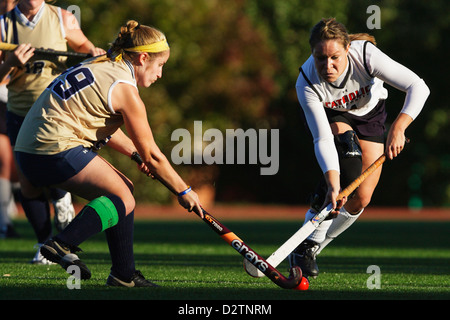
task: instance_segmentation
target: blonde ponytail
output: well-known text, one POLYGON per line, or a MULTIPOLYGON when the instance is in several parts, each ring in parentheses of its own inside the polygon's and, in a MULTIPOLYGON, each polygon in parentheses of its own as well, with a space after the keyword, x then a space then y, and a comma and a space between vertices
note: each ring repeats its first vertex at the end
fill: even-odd
POLYGON ((131 20, 121 27, 120 31, 116 39, 112 44, 108 54, 109 57, 117 60, 117 58, 130 58, 130 56, 137 52, 147 52, 151 58, 158 55, 162 52, 169 50, 169 47, 165 35, 160 31, 152 27, 139 24, 136 20, 131 20))
POLYGON ((132 56, 140 52, 147 52, 151 59, 159 55, 163 52, 169 50, 169 47, 165 35, 160 31, 152 27, 139 24, 136 20, 131 20, 121 27, 120 31, 115 41, 109 46, 111 46, 106 55, 100 56, 91 62, 96 63, 103 62, 108 60, 119 61, 124 58, 132 61, 132 56))

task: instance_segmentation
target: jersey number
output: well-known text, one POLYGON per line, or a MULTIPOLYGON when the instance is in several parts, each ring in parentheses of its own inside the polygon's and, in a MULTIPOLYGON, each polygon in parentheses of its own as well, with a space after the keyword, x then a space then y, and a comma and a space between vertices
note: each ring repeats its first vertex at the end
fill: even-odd
POLYGON ((25 63, 26 73, 31 74, 40 74, 45 66, 45 63, 42 61, 36 61, 32 62, 25 63))
POLYGON ((58 78, 55 85, 53 87, 53 92, 57 95, 63 100, 69 100, 73 95, 94 83, 95 79, 90 69, 81 67, 83 68, 78 68, 68 73, 65 77, 65 83, 62 79, 58 78))

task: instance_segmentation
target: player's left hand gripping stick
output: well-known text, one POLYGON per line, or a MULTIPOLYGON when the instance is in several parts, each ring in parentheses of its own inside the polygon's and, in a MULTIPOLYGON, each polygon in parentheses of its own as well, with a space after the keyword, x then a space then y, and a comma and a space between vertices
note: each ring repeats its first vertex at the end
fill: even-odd
MULTIPOLYGON (((209 213, 203 210, 203 216, 202 220, 206 223, 224 240, 233 248, 238 252, 250 263, 266 276, 273 282, 282 288, 287 289, 291 289, 298 286, 302 279, 302 270, 297 266, 291 268, 288 279, 283 275, 246 244, 243 241, 209 213)), ((138 153, 134 152, 131 158, 139 164, 142 164, 142 160, 138 153)), ((201 217, 197 212, 197 216, 201 217)))

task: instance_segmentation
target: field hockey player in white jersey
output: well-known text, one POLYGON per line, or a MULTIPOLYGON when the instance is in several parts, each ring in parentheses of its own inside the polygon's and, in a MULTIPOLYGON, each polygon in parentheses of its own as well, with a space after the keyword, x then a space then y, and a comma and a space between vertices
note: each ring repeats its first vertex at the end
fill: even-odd
POLYGON ((154 286, 135 267, 133 249, 133 235, 135 200, 133 196, 133 184, 129 179, 96 153, 98 146, 108 142, 108 146, 129 157, 138 152, 144 162, 138 168, 145 174, 154 176, 176 194, 180 205, 203 216, 201 205, 197 195, 179 176, 156 144, 149 124, 145 105, 139 95, 137 86, 148 87, 162 77, 162 70, 170 55, 170 48, 163 33, 151 27, 142 25, 132 20, 123 26, 107 55, 87 60, 67 70, 53 81, 39 98, 28 113, 18 136, 15 151, 19 166, 31 183, 38 186, 57 186, 90 201, 67 227, 41 247, 41 253, 49 260, 58 263, 66 270, 71 266, 79 266, 82 279, 90 279, 91 272, 75 253, 81 243, 101 231, 105 231, 112 262, 111 271, 106 285, 127 287, 154 286), (124 123, 129 138, 120 128, 124 123))
POLYGON ((315 231, 290 254, 289 259, 290 264, 300 266, 305 275, 315 277, 320 273, 315 257, 334 239, 354 223, 368 205, 380 178, 381 167, 364 181, 350 196, 340 203, 336 201, 339 192, 355 179, 384 152, 389 160, 398 156, 406 144, 405 131, 421 111, 429 94, 429 90, 425 82, 409 69, 393 60, 376 47, 375 39, 367 34, 349 34, 344 26, 333 18, 320 20, 312 29, 309 42, 312 54, 302 66, 296 85, 297 95, 308 127, 313 139, 315 155, 323 174, 322 178, 312 198, 311 207, 305 216, 305 221, 309 221, 323 206, 332 203, 339 212, 335 218, 323 221, 315 231), (385 137, 385 123, 387 115, 384 104, 388 94, 383 82, 406 93, 404 104, 385 137))

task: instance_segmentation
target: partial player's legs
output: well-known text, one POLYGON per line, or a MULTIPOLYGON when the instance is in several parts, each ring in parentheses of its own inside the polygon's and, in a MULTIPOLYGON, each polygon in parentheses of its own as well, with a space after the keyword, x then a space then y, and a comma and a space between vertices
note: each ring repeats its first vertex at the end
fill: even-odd
MULTIPOLYGON (((367 207, 371 200, 371 198, 380 178, 382 170, 382 165, 378 169, 369 176, 364 181, 355 192, 355 196, 347 201, 345 208, 348 212, 352 214, 356 214, 366 207, 367 207)), ((362 170, 365 170, 384 153, 384 144, 365 140, 360 140, 360 143, 363 156, 362 159, 362 170)), ((346 186, 342 186, 343 188, 346 186)))
MULTIPOLYGON (((340 209, 340 214, 334 219, 323 221, 319 227, 289 256, 289 261, 291 266, 296 265, 300 266, 304 274, 315 277, 320 273, 316 261, 316 256, 335 238, 353 224, 360 215, 364 209, 369 203, 374 190, 378 182, 381 172, 380 168, 366 179, 354 193, 349 198, 344 207, 340 209)), ((341 124, 341 126, 334 126, 337 132, 336 139, 336 146, 340 157, 341 177, 341 187, 344 188, 356 178, 383 153, 383 144, 359 139, 347 129, 352 129, 345 124, 341 124), (355 156, 359 153, 360 156, 355 156)), ((327 189, 323 186, 318 188, 316 202, 306 214, 305 221, 309 221, 320 209, 327 189)))
MULTIPOLYGON (((355 192, 355 194, 352 198, 348 200, 344 207, 340 211, 339 215, 333 220, 327 231, 325 240, 320 244, 320 248, 316 254, 318 254, 333 240, 353 224, 362 213, 365 207, 369 205, 371 198, 380 178, 382 168, 381 166, 369 176, 364 181, 355 192)), ((365 170, 383 154, 384 148, 383 144, 364 140, 360 140, 360 143, 363 154, 362 161, 362 170, 365 170)))
MULTIPOLYGON (((130 190, 123 180, 109 164, 101 158, 97 156, 92 159, 79 173, 62 183, 59 187, 90 201, 67 227, 50 241, 47 241, 41 250, 42 254, 48 259, 59 264, 65 269, 69 266, 77 263, 68 263, 64 257, 69 254, 72 255, 72 261, 79 261, 78 257, 73 257, 78 245, 90 237, 106 229, 114 226, 130 212, 134 209, 134 200, 130 190), (64 250, 58 249, 57 247, 63 248, 64 250)), ((85 272, 83 278, 90 278, 90 272, 85 272)))
MULTIPOLYGON (((0 239, 4 238, 13 237, 17 235, 14 230, 11 219, 9 214, 11 201, 12 201, 13 197, 11 181, 11 176, 13 168, 13 159, 12 150, 9 139, 6 134, 3 134, 1 123, 0 124, 0 193, 0 239)), ((0 121, 4 120, 0 115, 0 121)))
MULTIPOLYGON (((117 279, 131 286, 152 285, 141 276, 136 276, 133 252, 133 217, 135 202, 132 192, 133 187, 130 181, 101 157, 97 156, 92 160, 77 174, 58 186, 90 201, 67 227, 60 233, 52 239, 53 243, 48 242, 47 251, 43 250, 43 255, 52 261, 59 262, 64 269, 71 265, 80 265, 79 259, 73 257, 74 251, 80 244, 92 236, 102 231, 106 232, 113 265, 111 272, 115 274, 117 279), (60 253, 51 252, 55 244, 68 249, 70 253, 62 252, 63 258, 60 253), (70 254, 72 258, 72 263, 68 263, 63 257, 70 254)), ((84 270, 84 278, 89 278, 91 273, 84 270)))

